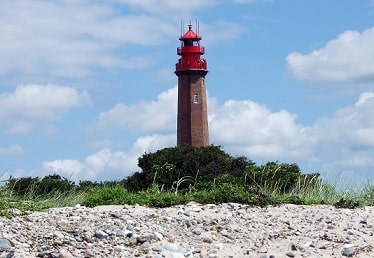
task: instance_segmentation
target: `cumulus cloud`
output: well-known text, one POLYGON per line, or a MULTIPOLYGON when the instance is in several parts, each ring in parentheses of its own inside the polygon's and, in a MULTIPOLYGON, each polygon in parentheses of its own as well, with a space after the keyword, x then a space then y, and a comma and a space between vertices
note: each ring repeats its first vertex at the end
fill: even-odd
POLYGON ((331 118, 329 117, 317 120, 313 128, 313 134, 319 138, 319 142, 323 149, 335 152, 340 149, 339 153, 346 158, 351 155, 353 158, 356 152, 365 157, 360 160, 366 160, 366 157, 374 157, 365 155, 365 153, 370 154, 370 153, 374 154, 374 141, 373 137, 374 133, 374 116, 371 114, 374 107, 374 92, 366 92, 362 93, 354 105, 337 110, 331 118))
POLYGON ((296 157, 301 157, 308 158, 315 142, 308 134, 308 129, 296 123, 297 116, 285 110, 281 110, 277 112, 273 112, 265 106, 259 104, 251 101, 239 101, 231 100, 226 102, 218 109, 213 112, 210 124, 210 132, 213 141, 238 154, 243 154, 252 157, 259 157, 277 159, 287 157, 295 158, 296 157))
MULTIPOLYGON (((43 166, 43 170, 50 172, 51 174, 54 173, 61 175, 67 178, 73 178, 75 175, 83 173, 84 167, 82 163, 76 160, 72 159, 65 159, 63 160, 57 160, 44 162, 43 166)), ((87 179, 89 179, 91 175, 87 174, 87 179)))
MULTIPOLYGON (((209 122, 211 143, 223 146, 225 150, 234 155, 245 155, 254 160, 279 160, 287 162, 295 162, 330 171, 338 171, 355 170, 366 166, 373 167, 374 144, 372 135, 374 135, 374 117, 370 114, 374 108, 374 92, 363 92, 354 104, 337 110, 332 116, 317 120, 312 126, 305 126, 297 122, 297 115, 284 110, 273 111, 264 105, 247 100, 246 101, 230 100, 222 104, 217 103, 215 99, 209 99, 209 122)), ((175 146, 175 110, 169 113, 170 103, 176 104, 177 93, 175 87, 161 94, 155 102, 142 103, 144 107, 140 109, 137 105, 125 107, 126 112, 106 112, 100 115, 99 125, 107 124, 106 130, 118 129, 122 126, 129 128, 137 128, 140 138, 132 145, 133 164, 137 163, 136 158, 146 151, 152 151, 169 146, 175 146), (166 130, 151 120, 160 115, 162 121, 172 129, 166 130), (132 115, 135 109, 137 111, 139 120, 122 118, 132 115), (152 132, 151 127, 155 128, 154 134, 146 135, 152 132), (122 122, 116 124, 117 119, 122 122)))
POLYGON ((347 107, 337 110, 331 118, 325 118, 318 120, 315 124, 314 129, 319 131, 315 132, 322 137, 324 142, 328 141, 336 146, 337 143, 344 144, 354 149, 356 145, 363 147, 374 147, 374 140, 372 136, 374 135, 374 116, 372 116, 372 111, 374 107, 374 92, 366 92, 361 94, 355 105, 347 107))
POLYGON ((82 161, 70 159, 48 161, 44 162, 41 170, 43 174, 47 174, 56 173, 64 176, 74 181, 85 180, 98 181, 119 180, 124 178, 141 169, 137 165, 137 159, 146 152, 156 151, 157 149, 170 146, 175 142, 175 135, 155 135, 143 136, 138 138, 129 151, 113 151, 108 148, 100 150, 88 156, 82 161))
MULTIPOLYGON (((214 7, 222 2, 218 0, 163 1, 149 0, 142 1, 126 0, 102 1, 33 1, 12 0, 14 1, 0 1, 0 30, 1 34, 0 55, 0 75, 11 75, 20 72, 25 76, 32 75, 59 77, 84 77, 92 74, 98 69, 114 70, 119 69, 144 68, 153 62, 154 55, 139 51, 139 46, 158 45, 169 40, 175 40, 175 33, 179 25, 174 22, 184 16, 189 19, 192 12, 214 7), (138 46, 136 51, 131 47, 138 46), (140 11, 134 13, 134 9, 140 11)), ((230 39, 244 29, 240 25, 220 21, 218 25, 226 31, 225 39, 230 39)), ((207 33, 213 40, 215 33, 207 33)), ((216 32, 216 26, 212 31, 216 32)))
POLYGON ((0 145, 0 156, 11 156, 23 154, 25 152, 22 146, 20 146, 16 144, 13 144, 8 147, 1 147, 0 145))
MULTIPOLYGON (((356 102, 349 106, 339 109, 332 115, 316 121, 310 126, 305 126, 297 122, 297 115, 285 110, 273 111, 266 106, 249 100, 244 101, 230 100, 220 104, 213 99, 211 103, 209 120, 211 143, 223 146, 224 150, 233 155, 245 155, 254 161, 268 161, 295 162, 305 167, 314 167, 312 172, 335 173, 344 172, 363 176, 370 175, 369 169, 374 169, 374 143, 373 139, 374 131, 374 118, 371 114, 374 109, 374 92, 364 92, 358 98, 356 102)), ((109 125, 100 129, 113 130, 123 126, 131 128, 137 128, 138 137, 129 150, 115 151, 109 148, 104 148, 92 154, 81 160, 68 159, 64 160, 53 160, 44 162, 42 169, 46 175, 55 172, 76 180, 113 180, 125 178, 133 172, 141 170, 137 167, 137 159, 146 152, 152 152, 165 147, 175 146, 176 141, 175 122, 175 110, 170 112, 171 99, 176 99, 176 91, 174 87, 158 96, 157 101, 142 103, 145 107, 150 106, 155 108, 141 108, 138 115, 130 112, 140 109, 138 105, 127 106, 128 111, 111 114, 111 118, 107 122, 115 121, 125 115, 131 115, 140 118, 143 122, 129 119, 114 126, 109 125), (161 114, 162 121, 174 129, 166 129, 156 123, 154 133, 146 122, 161 114), (141 113, 150 113, 145 115, 141 113)))
POLYGON ((128 51, 122 51, 121 57, 113 52, 126 44, 158 44, 176 32, 173 25, 159 17, 141 14, 136 16, 125 12, 126 8, 119 10, 116 6, 109 3, 86 1, 70 1, 66 2, 54 1, 27 1, 15 0, 13 1, 1 1, 0 6, 0 29, 1 33, 0 58, 0 75, 5 75, 14 72, 21 72, 25 74, 50 74, 54 76, 84 76, 90 74, 97 67, 106 69, 121 68, 144 67, 149 63, 148 57, 140 55, 135 55, 128 51), (157 26, 157 33, 153 33, 155 23, 157 26))
POLYGON ((332 180, 337 181, 340 176, 352 182, 357 182, 372 178, 373 180, 374 160, 374 142, 373 138, 374 132, 374 118, 371 113, 374 107, 374 92, 366 92, 361 94, 355 104, 337 110, 331 117, 327 117, 317 120, 308 134, 316 139, 316 146, 313 155, 317 161, 309 164, 317 169, 326 177, 332 180))
POLYGON ((336 181, 338 176, 356 183, 373 177, 372 172, 374 168, 374 117, 371 112, 374 108, 374 92, 364 92, 358 98, 356 102, 349 106, 336 110, 333 115, 317 120, 312 126, 307 126, 297 123, 297 116, 285 110, 273 111, 263 105, 249 101, 242 101, 230 100, 219 106, 211 112, 210 128, 211 140, 215 144, 224 146, 225 150, 232 154, 239 155, 245 155, 256 162, 261 161, 278 160, 282 162, 295 162, 305 169, 313 168, 313 171, 304 172, 320 172, 325 178, 336 181))
POLYGON ((80 161, 72 159, 68 159, 48 161, 44 162, 42 170, 46 174, 56 173, 64 176, 70 178, 74 181, 85 180, 97 181, 104 173, 106 180, 110 180, 113 178, 109 175, 114 172, 116 177, 120 171, 121 173, 126 166, 126 154, 122 152, 113 152, 108 149, 104 149, 87 157, 84 161, 80 161))
POLYGON ((151 132, 155 133, 160 132, 164 133, 167 132, 171 132, 175 130, 176 113, 177 103, 177 86, 171 89, 158 95, 156 101, 145 102, 133 105, 118 104, 108 111, 101 112, 94 126, 95 130, 103 131, 118 129, 124 129, 129 128, 137 132, 151 132))
POLYGON ((298 52, 294 52, 288 55, 286 59, 289 70, 298 79, 303 80, 321 82, 343 82, 347 81, 364 82, 374 82, 374 51, 372 46, 374 45, 374 26, 361 32, 355 31, 346 31, 338 36, 337 38, 330 41, 322 48, 307 54, 303 54, 298 52))
POLYGON ((74 88, 49 84, 45 85, 29 84, 24 85, 19 85, 14 92, 0 94, 0 118, 1 124, 0 128, 3 127, 10 133, 20 134, 27 133, 34 128, 37 123, 41 121, 57 121, 66 112, 71 108, 86 105, 91 99, 86 91, 79 92, 74 88))
POLYGON ((137 153, 142 154, 146 152, 153 152, 158 150, 159 149, 167 147, 171 147, 176 145, 176 133, 171 133, 173 134, 155 134, 143 136, 139 137, 133 145, 132 149, 134 153, 137 153))

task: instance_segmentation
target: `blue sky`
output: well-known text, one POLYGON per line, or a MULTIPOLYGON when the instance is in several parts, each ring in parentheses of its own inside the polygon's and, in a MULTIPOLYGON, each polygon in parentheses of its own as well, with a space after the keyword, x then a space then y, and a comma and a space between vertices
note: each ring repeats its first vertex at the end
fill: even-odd
POLYGON ((273 161, 297 163, 304 173, 319 172, 325 178, 334 180, 342 174, 345 180, 359 182, 374 178, 374 0, 304 0, 231 0, 180 1, 170 0, 110 0, 106 1, 70 0, 13 0, 0 2, 0 175, 2 180, 12 176, 42 176, 54 173, 76 180, 120 180, 138 170, 136 159, 144 153, 176 145, 176 130, 177 78, 174 73, 182 21, 186 30, 190 20, 194 26, 198 20, 209 71, 207 78, 210 141, 234 156, 246 156, 258 164, 273 161))

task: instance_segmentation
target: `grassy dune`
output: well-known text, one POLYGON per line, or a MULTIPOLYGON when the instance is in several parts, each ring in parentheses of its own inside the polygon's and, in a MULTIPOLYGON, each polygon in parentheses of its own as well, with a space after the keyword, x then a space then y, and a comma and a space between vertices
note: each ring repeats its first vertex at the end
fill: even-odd
POLYGON ((374 183, 370 182, 358 188, 347 188, 342 190, 338 185, 325 182, 321 180, 314 181, 312 177, 307 180, 301 178, 291 191, 285 192, 277 186, 277 182, 273 180, 257 186, 256 181, 250 185, 245 185, 227 182, 217 183, 204 190, 194 188, 191 184, 188 189, 178 190, 177 186, 166 191, 163 186, 155 183, 146 190, 134 192, 129 191, 118 182, 108 182, 96 183, 67 187, 70 189, 52 188, 47 191, 40 191, 40 185, 29 185, 21 192, 15 188, 17 179, 3 181, 3 185, 0 189, 0 216, 11 217, 15 215, 27 214, 34 211, 41 211, 49 208, 71 206, 79 204, 91 207, 102 205, 119 205, 126 204, 133 205, 137 204, 158 207, 163 207, 186 203, 192 201, 203 203, 215 203, 232 202, 263 206, 288 203, 308 205, 321 204, 333 205, 340 208, 354 208, 374 205, 374 183))

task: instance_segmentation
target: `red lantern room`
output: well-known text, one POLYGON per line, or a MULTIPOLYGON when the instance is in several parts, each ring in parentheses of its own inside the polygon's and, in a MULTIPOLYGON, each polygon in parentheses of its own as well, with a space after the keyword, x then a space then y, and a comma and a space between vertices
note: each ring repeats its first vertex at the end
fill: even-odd
POLYGON ((201 59, 201 55, 205 53, 204 47, 200 46, 200 41, 202 38, 192 30, 192 25, 188 25, 189 30, 182 36, 178 39, 181 41, 181 47, 177 47, 177 54, 181 56, 176 65, 176 71, 183 70, 196 69, 200 69, 207 70, 207 63, 205 59, 201 59))

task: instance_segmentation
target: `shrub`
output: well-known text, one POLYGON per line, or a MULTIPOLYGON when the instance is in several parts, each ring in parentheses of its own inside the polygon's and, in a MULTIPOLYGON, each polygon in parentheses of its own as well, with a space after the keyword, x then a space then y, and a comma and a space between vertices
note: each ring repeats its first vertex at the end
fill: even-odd
POLYGON ((75 187, 75 183, 71 181, 68 180, 68 179, 56 174, 52 174, 54 175, 49 175, 44 177, 39 181, 36 184, 34 189, 33 189, 36 196, 44 196, 55 192, 68 194, 67 193, 70 191, 75 187))
POLYGON ((247 172, 247 181, 258 186, 263 189, 267 189, 271 191, 274 191, 286 193, 292 191, 295 187, 299 187, 300 182, 304 182, 308 184, 307 186, 311 188, 311 183, 318 183, 319 174, 302 175, 300 169, 297 164, 292 164, 284 163, 280 164, 277 162, 269 162, 264 165, 260 166, 251 166, 247 172))
POLYGON ((102 205, 108 205, 131 204, 136 204, 137 201, 133 194, 129 193, 123 186, 118 185, 110 187, 106 186, 101 186, 89 188, 85 199, 82 204, 86 206, 91 207, 102 205))
POLYGON ((74 182, 70 181, 67 179, 56 174, 52 174, 54 175, 49 175, 42 178, 34 177, 35 178, 29 177, 23 177, 18 179, 14 178, 10 178, 7 182, 6 187, 11 193, 16 195, 20 197, 31 196, 46 196, 46 195, 58 192, 61 193, 66 193, 73 189, 75 186, 74 182))
POLYGON ((38 178, 26 177, 16 178, 10 177, 9 181, 8 179, 6 185, 7 186, 5 186, 8 191, 15 195, 20 196, 22 197, 27 195, 31 192, 32 188, 38 180, 38 178))
POLYGON ((134 191, 145 190, 155 183, 162 186, 166 189, 171 189, 177 181, 181 183, 177 185, 179 189, 187 189, 192 185, 198 188, 200 182, 214 182, 217 177, 224 174, 231 175, 237 177, 243 176, 247 166, 253 163, 244 157, 234 158, 222 151, 219 146, 211 146, 198 148, 189 146, 181 147, 166 148, 153 153, 146 153, 138 159, 138 165, 142 170, 142 172, 137 172, 121 182, 130 191, 134 191), (179 181, 183 178, 188 178, 193 180, 189 180, 179 181))
POLYGON ((95 182, 90 181, 86 180, 82 181, 79 181, 79 183, 77 189, 78 190, 84 191, 94 187, 96 187, 100 185, 101 185, 101 184, 95 181, 95 182))
POLYGON ((219 185, 214 186, 211 190, 207 191, 198 191, 194 196, 197 200, 198 202, 207 203, 213 203, 234 202, 238 202, 247 203, 250 197, 253 197, 247 193, 244 188, 244 187, 228 183, 224 183, 219 185))

